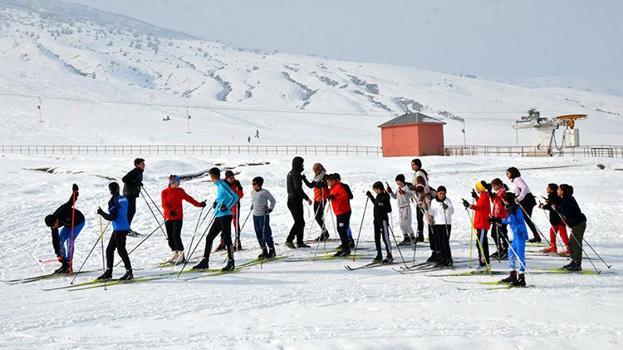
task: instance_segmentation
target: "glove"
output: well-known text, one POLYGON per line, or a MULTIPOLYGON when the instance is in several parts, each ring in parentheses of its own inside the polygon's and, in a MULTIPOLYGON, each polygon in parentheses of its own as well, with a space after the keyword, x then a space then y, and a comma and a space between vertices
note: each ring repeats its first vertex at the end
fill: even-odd
POLYGON ((215 209, 216 209, 217 204, 216 200, 214 203, 213 201, 212 208, 215 209))
POLYGON ((441 205, 444 210, 448 209, 448 205, 446 203, 442 203, 441 205))
POLYGON ((335 196, 333 195, 329 195, 327 199, 331 201, 335 199, 335 196))
POLYGON ((175 211, 171 211, 171 216, 176 217, 177 216, 177 212, 175 211))
POLYGON ((469 209, 470 205, 471 204, 464 199, 462 199, 462 203, 465 208, 468 209, 469 209))
POLYGON ((367 191, 366 194, 366 196, 373 198, 373 196, 371 192, 369 191, 367 191))
POLYGON ((78 192, 79 190, 79 189, 78 185, 74 183, 72 186, 72 191, 74 192, 78 192))
POLYGON ((102 214, 103 216, 104 212, 101 208, 98 208, 97 213, 97 214, 101 216, 102 214))
POLYGON ((267 215, 268 214, 272 213, 273 209, 270 208, 266 210, 267 215))
POLYGON ((225 204, 221 204, 220 210, 223 212, 227 211, 228 209, 228 208, 225 204))
POLYGON ((494 192, 490 192, 489 194, 491 198, 492 199, 497 197, 497 193, 494 192))
POLYGON ((200 207, 204 208, 204 207, 208 206, 207 205, 205 200, 200 203, 200 207))
MULTIPOLYGON (((387 184, 386 183, 387 187, 387 191, 388 193, 392 193, 393 192, 391 187, 387 184)), ((399 191, 400 193, 400 188, 399 191)))
POLYGON ((471 194, 472 198, 477 199, 479 199, 479 197, 475 190, 472 189, 472 190, 471 194))

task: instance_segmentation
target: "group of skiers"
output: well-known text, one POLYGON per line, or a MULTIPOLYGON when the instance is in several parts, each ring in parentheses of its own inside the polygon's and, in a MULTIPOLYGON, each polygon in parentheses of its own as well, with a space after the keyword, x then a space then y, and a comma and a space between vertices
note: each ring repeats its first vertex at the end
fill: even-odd
MULTIPOLYGON (((402 173, 395 177, 396 189, 378 180, 366 194, 366 209, 369 200, 373 207, 373 222, 376 253, 373 263, 390 264, 393 260, 391 238, 395 239, 391 222, 392 198, 396 201, 400 226, 403 238, 398 246, 415 245, 423 240, 426 227, 431 254, 426 263, 442 268, 454 266, 449 240, 452 228, 452 216, 456 212, 444 186, 430 187, 428 173, 424 170, 420 159, 413 159, 410 166, 413 171, 412 182, 408 182, 402 173), (412 210, 416 211, 417 226, 414 232, 412 223, 412 210), (386 247, 384 258, 381 243, 386 247)), ((473 211, 472 227, 479 257, 479 268, 489 268, 490 258, 509 260, 510 276, 501 281, 525 287, 526 260, 525 253, 526 242, 541 242, 541 233, 532 221, 532 213, 537 201, 517 168, 511 167, 505 173, 511 185, 511 190, 497 177, 489 183, 483 180, 476 183, 472 192, 473 202, 462 199, 464 209, 473 211), (497 248, 495 254, 489 255, 488 236, 489 229, 497 248), (526 226, 532 231, 533 237, 529 240, 526 226), (508 234, 509 225, 514 236, 511 240, 508 234)), ((304 202, 313 207, 315 220, 321 231, 315 242, 328 241, 329 235, 325 217, 332 211, 340 243, 334 256, 349 256, 355 245, 350 227, 352 191, 337 173, 329 174, 321 163, 313 164, 313 178, 310 182, 304 174, 304 158, 295 157, 286 178, 287 206, 293 218, 293 224, 285 243, 287 248, 309 248, 304 239, 305 226, 304 202), (303 185, 313 189, 313 201, 305 192, 303 185)), ((213 215, 207 232, 203 258, 192 268, 198 270, 208 269, 214 240, 220 235, 221 241, 217 250, 227 250, 227 263, 222 271, 232 271, 235 267, 234 252, 242 248, 240 238, 240 215, 243 186, 229 169, 222 180, 220 168, 211 168, 208 173, 216 188, 216 199, 212 204, 213 215), (232 240, 232 223, 236 234, 232 240)), ((132 266, 126 248, 126 237, 133 234, 131 224, 136 211, 136 199, 142 194, 145 159, 137 158, 134 162, 134 168, 122 178, 124 185, 122 193, 117 182, 109 183, 110 198, 107 212, 99 208, 97 212, 103 219, 112 222, 113 230, 106 251, 106 271, 98 279, 112 279, 115 249, 125 265, 126 272, 121 279, 128 280, 133 278, 132 266)), ((572 256, 572 261, 563 268, 573 271, 581 271, 583 234, 586 228, 586 219, 573 196, 573 187, 566 184, 548 184, 545 197, 539 208, 549 211, 550 229, 550 244, 543 252, 558 254, 556 242, 558 234, 566 248, 560 254, 572 256), (571 235, 567 235, 566 227, 571 228, 571 235)), ((51 228, 54 251, 62 264, 56 273, 71 273, 74 241, 85 225, 85 216, 74 207, 80 190, 74 183, 70 200, 45 218, 46 225, 51 228)), ((199 208, 207 207, 206 201, 198 201, 189 195, 180 187, 181 179, 179 175, 170 175, 167 187, 161 192, 161 203, 168 244, 173 254, 167 264, 187 263, 181 236, 183 224, 183 200, 199 208)), ((269 216, 276 206, 276 199, 264 186, 263 177, 256 177, 252 179, 251 210, 256 237, 261 251, 258 259, 270 259, 276 256, 269 216)))

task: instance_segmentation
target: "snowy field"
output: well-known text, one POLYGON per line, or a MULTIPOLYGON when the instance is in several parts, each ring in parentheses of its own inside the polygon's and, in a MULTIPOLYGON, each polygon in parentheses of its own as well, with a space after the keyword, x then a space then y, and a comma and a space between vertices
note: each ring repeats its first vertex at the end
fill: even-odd
MULTIPOLYGON (((620 349, 623 343, 622 295, 623 237, 615 220, 623 210, 620 163, 605 161, 606 170, 597 169, 595 159, 457 158, 428 157, 423 159, 433 185, 446 185, 449 197, 457 207, 451 240, 455 261, 468 259, 469 219, 459 204, 477 180, 502 177, 507 166, 519 166, 535 194, 541 194, 548 182, 569 183, 575 186, 576 198, 589 219, 586 237, 612 266, 611 273, 597 275, 527 274, 527 281, 536 288, 488 291, 484 285, 459 282, 492 281, 500 276, 432 278, 424 274, 403 275, 393 271, 398 265, 349 272, 343 267, 347 264, 354 266, 369 262, 373 238, 371 212, 366 213, 361 234, 362 259, 294 262, 276 261, 227 275, 192 279, 188 276, 78 291, 44 290, 69 284, 69 278, 11 285, 0 282, 0 348, 121 348, 362 349, 383 348, 410 349, 469 348, 518 349, 584 349, 591 346, 601 349, 620 349)), ((108 181, 100 176, 120 178, 129 168, 132 158, 88 157, 46 157, 33 158, 5 155, 0 157, 0 174, 5 181, 0 201, 2 244, 0 277, 4 280, 51 272, 57 264, 40 264, 37 260, 54 258, 49 232, 42 218, 68 199, 73 181, 82 187, 77 207, 86 215, 87 225, 76 241, 75 265, 81 264, 98 236, 97 206, 106 206, 108 181), (44 167, 56 168, 53 174, 29 169, 44 167)), ((169 173, 195 173, 217 164, 234 168, 248 193, 251 178, 260 175, 266 178, 265 187, 273 192, 278 202, 271 220, 279 254, 294 257, 312 257, 314 249, 287 250, 282 246, 292 221, 285 205, 285 175, 289 169, 290 157, 195 157, 148 157, 144 185, 157 202, 169 173), (270 162, 263 166, 245 166, 257 162, 270 162)), ((321 161, 330 172, 338 171, 354 191, 352 229, 357 234, 364 207, 364 192, 376 179, 392 183, 396 173, 410 174, 409 159, 307 157, 306 173, 309 177, 312 162, 321 161)), ((156 264, 169 256, 168 246, 159 231, 131 256, 137 278, 162 272, 156 264)), ((213 186, 204 177, 181 183, 190 195, 210 201, 214 194, 213 186)), ((254 258, 258 252, 250 224, 243 231, 244 251, 236 255, 238 265, 254 258)), ((528 269, 544 269, 562 266, 566 259, 529 253, 528 269)), ((157 226, 144 203, 140 200, 134 228, 146 234, 157 226)), ((183 239, 187 246, 200 210, 186 205, 183 239)), ((99 271, 78 276, 79 283, 94 278, 102 268, 99 246, 84 268, 99 271)), ((536 208, 535 220, 543 232, 547 229, 546 216, 536 208)), ((416 263, 428 258, 428 247, 418 246, 416 263)), ((212 254, 211 267, 221 267, 223 254, 212 254)), ((307 224, 306 237, 318 236, 318 226, 307 224)), ((454 272, 468 271, 467 263, 459 261, 454 272)), ((403 247, 404 259, 413 260, 413 251, 403 247)), ((493 261, 494 270, 506 270, 506 264, 493 261)), ((242 204, 244 218, 250 205, 247 197, 242 204)), ((135 246, 141 238, 129 238, 128 248, 135 246)), ((594 261, 599 270, 608 270, 598 261, 594 261)), ((591 270, 591 264, 584 260, 584 270, 591 270)), ((326 243, 330 251, 337 243, 326 243)), ((114 270, 117 278, 124 269, 114 270)), ((398 236, 397 218, 393 218, 398 236)))

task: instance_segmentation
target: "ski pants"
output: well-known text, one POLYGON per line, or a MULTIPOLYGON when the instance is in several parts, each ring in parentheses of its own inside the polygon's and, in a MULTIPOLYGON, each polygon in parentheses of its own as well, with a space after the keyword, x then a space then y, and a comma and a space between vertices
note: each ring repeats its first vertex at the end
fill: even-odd
POLYGON ((107 269, 112 270, 114 265, 114 254, 116 249, 123 262, 126 270, 131 270, 132 268, 128 253, 126 249, 126 238, 128 233, 127 229, 123 231, 113 231, 106 249, 106 257, 107 269))
POLYGON ((526 240, 515 237, 512 242, 511 246, 511 250, 509 253, 509 266, 511 270, 518 270, 520 273, 524 273, 526 270, 526 265, 525 252, 526 240))
POLYGON ((74 225, 73 234, 71 227, 63 227, 59 234, 59 252, 62 257, 67 261, 73 260, 74 243, 79 234, 85 225, 85 220, 82 223, 74 225))
POLYGON ((263 249, 269 248, 274 249, 274 244, 272 236, 272 231, 270 225, 270 216, 267 214, 262 216, 253 216, 254 227, 257 239, 260 246, 263 249))
POLYGON ((127 213, 128 223, 131 225, 134 215, 135 217, 136 209, 136 201, 137 197, 129 196, 127 196, 128 205, 128 209, 127 213))
POLYGON ((324 201, 314 201, 313 207, 314 209, 315 216, 315 220, 320 228, 322 233, 328 232, 327 231, 324 220, 324 211, 326 207, 326 200, 324 201))
POLYGON ((388 223, 387 219, 376 220, 376 218, 373 222, 374 226, 374 237, 376 250, 378 255, 382 255, 381 244, 381 237, 385 246, 387 255, 392 254, 392 250, 388 223))
POLYGON ((527 225, 530 229, 532 233, 534 238, 541 240, 539 235, 538 230, 532 220, 533 209, 536 205, 536 201, 530 192, 523 200, 519 202, 520 206, 525 210, 524 217, 525 221, 527 225))
POLYGON ((405 238, 410 237, 414 238, 414 232, 412 226, 412 209, 410 205, 399 208, 399 220, 400 228, 405 238))
POLYGON ((450 245, 451 225, 433 225, 433 235, 436 242, 436 251, 442 262, 447 260, 452 259, 452 257, 450 245))
POLYGON ((293 225, 287 237, 287 242, 292 242, 296 238, 298 243, 304 243, 304 233, 305 225, 303 203, 300 198, 290 197, 287 202, 287 206, 294 220, 293 225))
POLYGON ((167 234, 169 247, 173 251, 184 251, 184 248, 181 237, 183 222, 182 220, 169 220, 165 222, 165 226, 167 234))
POLYGON ((336 216, 337 225, 337 229, 339 236, 341 240, 341 245, 343 250, 350 251, 350 248, 348 234, 351 211, 347 212, 336 216))
POLYGON ((580 264, 582 261, 582 254, 583 252, 582 247, 583 237, 586 229, 587 223, 583 222, 571 228, 571 236, 569 242, 569 247, 571 251, 572 261, 580 264))
POLYGON ((480 266, 484 266, 490 263, 489 253, 488 238, 487 236, 488 230, 482 229, 477 229, 476 232, 478 239, 477 243, 476 241, 478 253, 480 266), (483 256, 484 253, 484 258, 483 256))
POLYGON ((204 256, 205 259, 209 260, 210 255, 214 239, 220 234, 224 242, 227 249, 228 257, 231 260, 233 260, 233 246, 231 232, 232 219, 232 215, 227 215, 220 217, 216 217, 210 228, 206 237, 204 256))
POLYGON ((557 247, 556 236, 557 232, 560 236, 563 243, 566 247, 570 247, 569 246, 567 231, 566 226, 564 223, 560 223, 556 225, 552 224, 550 228, 550 247, 554 248, 555 250, 557 247))
POLYGON ((491 236, 496 246, 498 253, 508 250, 509 244, 508 232, 508 228, 507 224, 493 224, 491 230, 491 236))

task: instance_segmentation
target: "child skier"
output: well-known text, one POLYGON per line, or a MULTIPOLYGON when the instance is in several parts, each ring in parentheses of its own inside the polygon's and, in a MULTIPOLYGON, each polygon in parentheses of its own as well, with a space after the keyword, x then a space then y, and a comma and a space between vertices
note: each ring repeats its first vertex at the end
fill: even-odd
POLYGON ((81 231, 85 224, 85 220, 84 216, 79 210, 75 209, 75 203, 79 194, 79 189, 77 185, 73 183, 72 188, 72 194, 68 201, 62 205, 52 214, 45 217, 45 223, 51 230, 52 242, 55 254, 62 265, 53 273, 72 273, 73 249, 75 240, 81 231), (59 228, 61 228, 59 235, 59 228))
POLYGON ((515 195, 522 210, 525 211, 525 220, 533 235, 533 238, 527 241, 531 243, 540 243, 541 239, 539 232, 531 218, 532 216, 533 209, 536 205, 536 201, 527 184, 521 176, 520 171, 515 167, 511 167, 507 169, 506 174, 507 178, 512 182, 512 191, 515 195))
POLYGON ((304 169, 304 159, 298 156, 293 158, 292 163, 292 167, 286 178, 286 188, 288 196, 287 202, 287 206, 291 214, 294 221, 293 225, 286 239, 285 245, 289 248, 293 249, 298 248, 307 248, 311 247, 304 242, 304 233, 305 225, 303 201, 306 201, 309 205, 313 204, 311 200, 303 190, 302 185, 302 173, 304 169), (295 238, 297 239, 296 248, 293 242, 295 238))
POLYGON ((412 213, 411 202, 415 196, 407 185, 403 173, 396 176, 395 180, 398 187, 396 193, 394 193, 389 185, 387 187, 387 191, 391 197, 397 200, 397 204, 399 208, 399 217, 400 227, 403 234, 403 241, 406 242, 406 241, 416 243, 416 238, 412 226, 412 213))
POLYGON ((557 212, 561 199, 558 195, 558 185, 554 183, 547 184, 546 190, 547 198, 545 199, 545 203, 541 203, 539 206, 541 209, 549 211, 550 233, 550 246, 543 249, 543 253, 557 253, 556 234, 560 235, 562 241, 566 248, 560 253, 563 255, 570 255, 566 225, 565 225, 557 212))
POLYGON ((252 204, 251 208, 253 215, 254 226, 258 242, 263 252, 257 257, 260 259, 269 259, 275 257, 275 250, 270 223, 270 214, 274 209, 276 202, 274 198, 270 192, 263 188, 264 179, 261 177, 255 177, 252 181, 253 190, 251 194, 252 204))
POLYGON ((338 174, 332 174, 326 177, 330 190, 329 200, 336 217, 337 230, 341 240, 340 250, 334 255, 340 257, 351 255, 350 254, 350 244, 348 236, 349 224, 351 214, 350 199, 348 192, 339 179, 338 174))
MULTIPOLYGON (((438 258, 438 253, 439 249, 437 245, 437 241, 434 236, 432 225, 432 219, 429 213, 430 206, 434 192, 430 191, 426 192, 426 186, 418 183, 415 187, 415 193, 414 200, 416 209, 421 216, 421 220, 422 224, 426 223, 428 233, 429 245, 431 252, 431 256, 425 261, 428 263, 436 263, 438 258)), ((404 245, 404 241, 398 244, 400 245, 404 245)), ((414 245, 417 241, 412 241, 414 245)))
POLYGON ((485 181, 478 181, 475 186, 478 193, 472 190, 472 196, 477 198, 476 204, 471 205, 463 198, 463 204, 466 209, 471 209, 475 211, 475 214, 473 222, 473 227, 476 231, 479 260, 479 269, 488 267, 490 262, 489 257, 489 253, 487 233, 490 228, 490 211, 491 213, 490 199, 488 185, 485 181))
MULTIPOLYGON (((419 184, 424 187, 424 194, 429 192, 428 180, 429 181, 428 173, 422 168, 422 164, 420 159, 413 159, 411 162, 411 167, 414 172, 412 183, 413 188, 419 184)), ((417 225, 417 242, 424 242, 423 227, 424 229, 424 211, 420 210, 418 207, 416 211, 417 225)), ((416 242, 406 241, 402 240, 401 245, 411 244, 416 242)), ((429 236, 431 233, 429 229, 429 231, 429 236)))
POLYGON ((516 196, 511 192, 506 192, 502 198, 506 209, 508 213, 508 217, 503 219, 492 217, 491 221, 494 225, 503 224, 508 224, 513 232, 513 236, 509 258, 510 276, 501 280, 502 283, 509 283, 513 286, 520 287, 526 287, 525 275, 526 267, 525 250, 526 242, 528 235, 523 212, 516 200, 516 196))
POLYGON ((388 194, 385 190, 381 182, 375 182, 372 187, 376 195, 376 199, 370 191, 365 192, 367 196, 373 204, 374 208, 374 237, 377 254, 373 261, 375 263, 379 263, 388 264, 393 262, 391 242, 388 221, 389 223, 388 213, 392 211, 391 207, 390 198, 388 194), (383 260, 380 241, 381 237, 385 246, 387 255, 383 260))
MULTIPOLYGON (((142 181, 145 168, 145 160, 141 158, 136 158, 134 161, 134 168, 130 171, 122 178, 123 186, 123 196, 128 200, 128 221, 131 226, 136 210, 136 200, 139 196, 143 185, 142 181)), ((130 236, 137 235, 130 228, 129 234, 130 236)))
POLYGON ((326 170, 323 165, 319 163, 315 163, 312 167, 314 174, 314 178, 310 183, 305 176, 301 177, 306 186, 313 189, 314 193, 313 209, 315 214, 315 219, 321 230, 320 236, 316 238, 316 241, 325 241, 329 239, 329 233, 324 222, 325 208, 327 203, 327 199, 329 195, 329 189, 326 182, 326 170))
POLYGON ((217 197, 213 205, 215 212, 215 219, 206 237, 205 249, 203 258, 198 264, 193 267, 194 270, 201 270, 209 268, 209 260, 212 247, 213 241, 219 233, 225 242, 228 257, 228 261, 226 266, 221 269, 225 272, 234 271, 235 267, 233 246, 231 234, 232 209, 239 200, 238 196, 224 180, 220 179, 220 170, 217 168, 211 168, 208 172, 217 189, 217 197))
POLYGON ((587 218, 582 212, 577 202, 573 196, 573 187, 566 184, 561 184, 558 189, 558 195, 562 198, 557 211, 560 215, 563 222, 572 229, 569 242, 569 247, 571 251, 572 260, 570 264, 564 266, 563 268, 572 271, 581 271, 582 257, 583 248, 582 247, 583 238, 587 223, 587 218))
POLYGON ((454 209, 451 201, 446 196, 447 191, 445 186, 439 186, 437 190, 435 199, 431 203, 428 213, 432 218, 433 226, 432 224, 433 236, 436 241, 435 247, 437 248, 436 255, 437 267, 449 267, 453 266, 453 262, 449 240, 451 233, 452 216, 454 213, 454 209))
MULTIPOLYGON (((492 206, 491 217, 498 219, 506 219, 508 216, 502 198, 508 189, 506 185, 498 178, 494 178, 491 183, 492 190, 496 191, 490 193, 492 206)), ((508 257, 508 251, 509 243, 507 225, 502 223, 491 226, 491 234, 496 246, 496 252, 491 255, 491 258, 498 258, 505 261, 508 257)))
POLYGON ((173 255, 166 263, 176 264, 180 262, 185 262, 184 249, 183 243, 181 238, 181 234, 183 223, 183 200, 187 201, 196 207, 206 207, 206 201, 199 202, 185 192, 180 186, 180 177, 172 174, 169 178, 169 186, 161 192, 161 200, 164 213, 165 226, 167 231, 168 243, 173 255))
POLYGON ((108 213, 104 212, 101 208, 98 208, 97 214, 103 217, 105 220, 112 221, 113 231, 106 249, 106 262, 107 268, 105 272, 96 279, 101 280, 108 280, 112 278, 114 259, 114 252, 117 251, 125 266, 126 272, 119 280, 130 280, 134 279, 131 264, 125 245, 130 225, 128 221, 128 201, 126 197, 120 195, 118 183, 113 182, 108 185, 111 197, 108 203, 108 213))
MULTIPOLYGON (((353 199, 354 197, 351 189, 349 185, 343 182, 339 173, 334 173, 335 179, 341 183, 348 195, 348 197, 349 201, 353 199)), ((350 227, 350 225, 347 230, 347 234, 349 245, 351 249, 354 249, 355 245, 354 239, 353 239, 352 235, 352 231, 350 227)))
MULTIPOLYGON (((239 200, 233 208, 232 211, 232 221, 234 228, 234 251, 242 250, 240 238, 240 212, 241 204, 240 200, 242 199, 244 195, 243 188, 240 182, 235 178, 235 174, 230 170, 225 171, 225 180, 229 185, 232 190, 239 196, 239 200)), ((215 250, 216 251, 224 250, 226 246, 224 241, 225 240, 221 239, 219 244, 215 250)))

